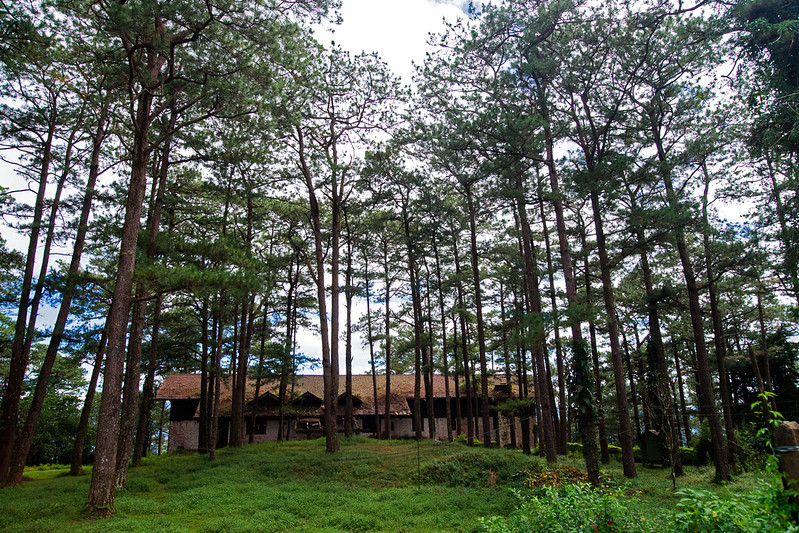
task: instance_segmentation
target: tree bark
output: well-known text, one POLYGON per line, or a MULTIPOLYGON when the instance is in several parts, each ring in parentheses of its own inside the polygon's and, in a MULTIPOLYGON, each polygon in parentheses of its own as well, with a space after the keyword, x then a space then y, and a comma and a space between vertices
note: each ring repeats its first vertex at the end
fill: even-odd
POLYGON ((364 263, 364 270, 365 292, 367 311, 367 331, 372 379, 373 392, 374 414, 374 421, 375 427, 374 436, 379 438, 380 432, 380 425, 377 378, 374 349, 374 343, 372 318, 371 309, 371 292, 369 272, 369 258, 367 252, 367 246, 363 246, 362 252, 364 263))
POLYGON ((458 250, 457 234, 455 234, 455 239, 453 245, 453 253, 456 269, 456 274, 458 278, 457 291, 460 318, 461 340, 461 346, 464 377, 464 385, 466 390, 467 410, 466 416, 467 420, 467 444, 473 447, 475 434, 473 403, 472 402, 473 389, 471 385, 471 379, 468 360, 469 359, 466 329, 466 312, 464 300, 463 289, 460 279, 462 274, 458 250))
POLYGON ((625 362, 627 369, 627 374, 630 385, 630 395, 633 406, 633 418, 635 425, 636 436, 642 434, 642 427, 640 419, 638 400, 638 397, 635 386, 634 368, 631 359, 629 346, 623 324, 620 330, 622 337, 622 344, 624 351, 625 362))
POLYGON ((203 298, 201 313, 201 326, 202 330, 201 337, 201 383, 198 431, 198 453, 202 454, 207 453, 208 449, 209 431, 209 415, 210 411, 209 406, 209 381, 208 377, 209 347, 208 338, 209 318, 208 314, 209 300, 207 296, 203 298))
POLYGON ((482 295, 477 244, 476 219, 476 210, 473 197, 472 184, 466 184, 465 188, 469 217, 472 271, 475 296, 475 309, 481 377, 481 389, 483 434, 484 446, 490 449, 492 437, 491 422, 489 412, 488 375, 486 353, 485 330, 482 307, 482 295))
POLYGON ((674 356, 676 375, 677 373, 677 383, 679 388, 680 408, 682 416, 683 431, 685 435, 685 445, 687 446, 691 439, 691 434, 686 406, 684 387, 679 356, 679 350, 676 342, 673 338, 672 343, 674 356))
MULTIPOLYGON (((554 148, 554 138, 551 128, 549 111, 546 98, 546 88, 542 86, 539 109, 543 122, 546 153, 546 161, 552 196, 551 200, 553 205, 556 217, 556 224, 560 254, 566 289, 567 302, 570 307, 578 305, 577 288, 567 236, 567 232, 557 169, 555 165, 554 148)), ((594 419, 593 406, 584 406, 578 413, 578 425, 583 444, 583 455, 590 482, 595 486, 599 486, 599 460, 596 439, 596 426, 594 419)), ((583 356, 588 357, 583 345, 583 339, 580 322, 573 318, 570 325, 572 331, 573 357, 583 356)))
MULTIPOLYGON (((63 335, 76 285, 75 281, 80 265, 80 259, 84 245, 96 177, 96 171, 93 180, 90 172, 83 204, 71 261, 67 275, 67 285, 63 291, 59 311, 42 365, 38 375, 35 389, 25 421, 15 443, 7 483, 16 485, 21 484, 23 479, 23 472, 40 417, 50 379, 51 373, 63 335)), ((41 298, 51 247, 54 237, 56 216, 62 190, 69 171, 71 158, 76 133, 73 129, 68 144, 63 172, 52 203, 49 224, 40 273, 30 311, 30 320, 24 351, 29 356, 32 343, 39 302, 41 298)), ((98 134, 102 136, 102 127, 98 134)))
POLYGON ((708 199, 710 183, 710 178, 705 161, 702 161, 702 167, 705 179, 705 185, 703 195, 702 208, 704 225, 703 232, 703 242, 705 253, 705 270, 708 286, 708 291, 714 335, 714 342, 719 378, 719 389, 722 406, 722 412, 727 440, 727 446, 730 462, 736 466, 738 462, 739 448, 734 428, 732 412, 732 402, 729 389, 729 379, 726 364, 726 348, 721 315, 718 305, 718 298, 716 281, 711 257, 710 246, 708 207, 708 199))
MULTIPOLYGON (((505 305, 505 285, 500 281, 500 292, 499 296, 500 306, 501 335, 506 383, 509 399, 513 399, 512 384, 512 379, 510 363, 510 351, 508 346, 508 342, 506 326, 507 319, 505 305)), ((513 412, 506 413, 509 423, 509 430, 510 444, 512 449, 517 449, 516 418, 513 412)))
POLYGON ((449 368, 448 355, 446 319, 439 252, 435 232, 432 237, 432 246, 434 254, 438 295, 439 310, 441 317, 442 345, 442 360, 443 372, 445 383, 445 406, 446 426, 447 440, 451 442, 453 439, 452 431, 453 427, 450 397, 449 368))
POLYGON ((36 254, 42 222, 46 188, 52 156, 52 146, 56 128, 57 111, 53 101, 46 138, 42 146, 42 158, 39 176, 39 187, 35 202, 25 266, 20 293, 20 299, 12 344, 10 365, 2 402, 0 406, 0 485, 7 482, 18 424, 19 408, 25 374, 29 361, 29 353, 24 350, 27 333, 26 328, 34 268, 36 263, 36 254))
MULTIPOLYGON (((117 456, 115 476, 116 488, 124 488, 127 476, 128 464, 133 446, 137 412, 139 411, 139 386, 141 370, 141 355, 146 306, 145 298, 148 292, 145 282, 139 282, 136 289, 137 300, 134 304, 125 375, 122 410, 117 448, 117 456)), ((168 172, 171 143, 171 135, 177 120, 177 112, 174 95, 170 99, 171 113, 166 133, 167 137, 163 145, 157 179, 153 180, 153 191, 151 195, 151 207, 147 224, 148 236, 145 248, 146 261, 153 262, 155 255, 156 240, 159 234, 168 172)))
POLYGON ((386 369, 385 380, 385 407, 384 412, 385 424, 384 433, 386 439, 391 439, 391 345, 390 318, 390 294, 391 280, 388 257, 388 242, 387 237, 383 241, 383 264, 384 268, 385 302, 384 316, 385 326, 385 365, 386 369))
POLYGON ((569 425, 566 397, 566 381, 560 334, 560 326, 554 277, 554 272, 551 248, 544 207, 544 201, 542 188, 540 184, 538 186, 539 204, 546 254, 547 268, 549 280, 550 296, 553 318, 553 331, 556 354, 556 361, 558 380, 558 395, 560 414, 560 422, 557 434, 556 446, 558 454, 565 455, 569 452, 567 445, 569 433, 569 425))
POLYGON ((611 358, 614 371, 614 381, 616 393, 616 404, 619 422, 619 439, 622 450, 622 464, 625 477, 632 478, 637 477, 634 456, 626 385, 625 384, 624 368, 619 340, 618 320, 616 314, 615 300, 610 273, 609 260, 607 255, 604 230, 598 192, 592 189, 590 195, 597 241, 597 246, 603 290, 603 296, 607 318, 608 331, 611 348, 611 358))
POLYGON ((288 406, 287 390, 288 386, 289 375, 293 370, 293 366, 291 358, 294 330, 294 325, 293 316, 296 311, 296 298, 294 295, 296 288, 299 283, 300 265, 300 250, 295 248, 295 254, 288 270, 289 275, 288 280, 289 286, 287 294, 286 307, 286 343, 284 347, 284 354, 281 363, 281 372, 278 392, 279 402, 279 427, 277 440, 280 441, 284 440, 284 429, 286 425, 286 410, 288 406), (292 276, 293 266, 296 262, 297 274, 292 276))
POLYGON ((132 466, 140 466, 142 459, 146 454, 150 444, 151 432, 150 418, 154 402, 154 392, 155 374, 157 369, 158 353, 160 334, 160 322, 162 302, 162 297, 159 293, 154 305, 150 352, 147 367, 147 372, 142 389, 142 399, 139 405, 138 423, 135 435, 136 435, 132 460, 132 466))
POLYGON ((346 308, 345 373, 345 404, 344 427, 346 436, 350 437, 355 433, 354 422, 354 412, 352 392, 352 305, 354 294, 352 284, 352 261, 353 257, 352 246, 352 237, 345 210, 344 217, 344 223, 347 234, 347 252, 345 276, 345 304, 346 308))
MULTIPOLYGON (((676 232, 676 241, 678 253, 682 267, 687 289, 692 330, 696 352, 700 410, 706 414, 710 428, 716 480, 727 481, 731 479, 726 447, 716 404, 710 373, 710 369, 704 334, 703 321, 698 289, 683 230, 679 228, 676 232)), ((677 208, 676 194, 673 188, 670 175, 665 171, 663 175, 668 198, 672 208, 677 208)))
MULTIPOLYGON (((595 321, 593 315, 589 319, 589 331, 590 347, 593 367, 595 406, 596 404, 598 434, 599 442, 599 458, 603 464, 608 464, 610 460, 609 446, 606 428, 604 409, 602 399, 602 387, 601 374, 595 321)), ((581 221, 581 230, 580 235, 583 252, 584 272, 585 294, 586 304, 591 306, 593 302, 591 288, 591 275, 589 259, 589 252, 587 245, 586 229, 581 221)))
MULTIPOLYGON (((252 402, 252 406, 250 416, 250 429, 248 439, 248 444, 253 444, 257 422, 258 401, 260 396, 263 366, 264 362, 268 311, 268 297, 264 299, 264 308, 260 336, 260 343, 258 363, 256 378, 256 386, 252 402)), ((282 426, 278 430, 278 435, 282 434, 282 426)))
MULTIPOLYGON (((526 212, 525 189, 521 172, 516 171, 515 176, 515 205, 521 231, 522 248, 525 267, 524 278, 527 291, 526 310, 530 316, 541 317, 541 299, 538 284, 538 272, 533 253, 533 245, 528 217, 526 212)), ((551 409, 545 364, 542 332, 535 333, 531 331, 527 335, 534 335, 532 355, 536 380, 535 391, 542 423, 543 435, 543 447, 548 463, 554 463, 557 459, 556 439, 551 409)))
POLYGON ((402 214, 407 257, 407 265, 410 284, 413 313, 414 341, 414 379, 413 422, 417 441, 421 440, 423 436, 421 405, 420 397, 421 393, 421 378, 422 322, 421 297, 418 276, 415 247, 410 228, 410 216, 407 205, 403 205, 402 214))
MULTIPOLYGON (((334 370, 337 372, 337 361, 334 369, 332 361, 338 354, 338 329, 336 323, 338 316, 336 309, 338 303, 337 286, 338 267, 335 263, 338 257, 336 249, 338 242, 334 229, 333 256, 333 280, 331 284, 331 305, 333 309, 334 317, 328 329, 327 314, 325 276, 326 274, 324 256, 320 210, 313 181, 313 177, 305 159, 304 137, 301 128, 297 128, 298 138, 300 149, 300 168, 305 179, 309 197, 311 220, 315 246, 317 298, 319 309, 320 331, 322 342, 322 356, 323 378, 325 383, 324 406, 324 416, 326 443, 326 451, 330 453, 338 451, 339 447, 337 423, 337 390, 334 390, 333 381, 338 384, 338 375, 333 375, 334 370), (333 346, 331 351, 331 338, 333 346)), ((336 217, 333 226, 338 221, 336 217)))
POLYGON ((141 91, 137 105, 131 175, 126 204, 117 274, 112 303, 106 322, 108 338, 103 387, 98 424, 94 466, 87 505, 90 513, 102 517, 109 517, 115 513, 114 503, 115 474, 119 424, 120 402, 128 315, 130 307, 136 248, 147 179, 147 165, 149 157, 149 132, 151 121, 150 113, 154 94, 148 91, 141 91))
POLYGON ((458 351, 459 346, 458 337, 458 327, 457 316, 455 306, 453 306, 451 315, 453 326, 453 363, 455 370, 454 376, 455 398, 456 411, 455 412, 456 427, 455 429, 458 435, 464 434, 463 427, 463 415, 461 401, 459 374, 460 374, 459 368, 458 351))
POLYGON ((93 370, 90 379, 76 434, 75 442, 73 446, 71 457, 70 475, 75 476, 82 474, 83 450, 88 429, 92 407, 107 342, 107 336, 105 330, 103 330, 95 359, 93 370))
POLYGON ((434 362, 433 339, 433 320, 432 301, 430 293, 431 279, 429 265, 427 260, 423 258, 425 266, 426 278, 425 282, 426 288, 426 314, 428 327, 425 353, 427 354, 423 362, 426 409, 428 418, 429 434, 431 439, 436 439, 437 435, 435 417, 433 384, 434 386, 434 373, 435 367, 434 362))

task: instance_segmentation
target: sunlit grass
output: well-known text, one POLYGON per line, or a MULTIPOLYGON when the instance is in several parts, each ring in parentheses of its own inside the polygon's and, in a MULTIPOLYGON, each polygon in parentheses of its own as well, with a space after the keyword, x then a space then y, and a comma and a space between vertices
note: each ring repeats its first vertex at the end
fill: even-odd
MULTIPOLYGON (((379 441, 365 438, 343 439, 340 453, 326 454, 324 440, 250 445, 238 450, 220 449, 216 461, 189 452, 146 458, 141 468, 131 468, 127 488, 116 495, 116 515, 107 521, 88 518, 84 511, 91 476, 68 477, 68 467, 27 469, 25 486, 0 490, 0 531, 140 531, 150 533, 165 531, 386 531, 481 531, 479 517, 509 514, 517 502, 509 488, 522 489, 522 479, 514 474, 519 471, 546 467, 542 459, 526 457, 518 451, 470 449, 462 445, 407 441, 379 441)), ((653 522, 669 516, 680 497, 673 493, 667 469, 639 468, 639 479, 629 480, 630 505, 637 506, 653 522)), ((716 490, 750 490, 763 475, 747 474, 727 487, 711 485, 712 470, 688 469, 688 474, 678 479, 678 488, 712 488, 716 490)), ((624 483, 619 463, 612 463, 602 468, 619 482, 624 483)), ((562 463, 582 468, 581 460, 565 458, 562 463)))

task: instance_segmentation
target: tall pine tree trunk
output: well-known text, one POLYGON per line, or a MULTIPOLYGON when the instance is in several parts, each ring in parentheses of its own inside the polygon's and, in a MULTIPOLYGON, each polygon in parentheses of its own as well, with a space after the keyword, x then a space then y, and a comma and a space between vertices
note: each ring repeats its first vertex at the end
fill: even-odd
POLYGON ((34 269, 36 262, 36 254, 44 209, 46 189, 52 157, 53 141, 57 123, 56 102, 52 102, 47 134, 42 146, 41 168, 39 174, 39 186, 35 202, 33 216, 30 226, 30 235, 20 293, 20 298, 12 345, 10 364, 0 411, 0 485, 7 482, 18 422, 19 406, 22 395, 25 374, 29 361, 29 352, 25 351, 26 337, 28 333, 26 329, 34 269))
MULTIPOLYGON (((116 488, 123 488, 126 482, 128 465, 134 441, 134 433, 136 426, 136 416, 139 410, 139 385, 141 369, 141 355, 146 305, 144 299, 148 292, 145 282, 139 282, 136 289, 137 300, 134 304, 132 317, 123 393, 122 413, 120 423, 115 476, 116 488)), ((174 95, 170 99, 171 113, 166 133, 167 138, 161 151, 157 177, 153 182, 147 227, 148 236, 145 248, 145 260, 150 263, 154 261, 156 241, 160 232, 160 227, 166 183, 168 173, 171 142, 171 135, 175 127, 178 116, 174 95)))
POLYGON ((380 421, 379 412, 377 376, 375 360, 373 328, 371 309, 371 292, 369 270, 369 258, 367 252, 367 246, 363 246, 362 252, 364 263, 364 271, 365 293, 367 312, 367 339, 369 347, 370 363, 372 378, 373 394, 374 416, 374 423, 375 425, 374 436, 379 438, 380 432, 380 421))
POLYGON ((201 311, 201 359, 200 363, 201 367, 201 382, 198 429, 198 453, 202 454, 207 453, 208 449, 209 431, 209 384, 208 374, 209 352, 208 332, 209 324, 209 299, 206 295, 203 299, 201 311))
POLYGON ((140 466, 142 459, 146 454, 150 444, 150 421, 154 400, 155 392, 154 387, 157 365, 160 334, 160 322, 162 302, 162 297, 159 293, 154 304, 153 315, 153 321, 149 357, 147 365, 147 371, 142 389, 142 398, 139 405, 138 422, 136 431, 132 461, 132 466, 140 466))
POLYGON ((384 415, 385 423, 384 434, 386 439, 391 439, 391 343, 390 320, 390 299, 391 280, 388 253, 388 243, 387 238, 382 241, 383 249, 384 283, 385 287, 384 316, 385 338, 384 342, 385 348, 385 402, 384 415))
MULTIPOLYGON (((332 359, 337 359, 338 353, 338 329, 336 323, 338 316, 336 309, 338 302, 338 266, 334 264, 333 278, 331 286, 333 318, 328 329, 325 279, 326 273, 324 257, 321 216, 312 175, 305 159, 304 137, 301 128, 297 128, 298 138, 300 149, 300 169, 303 173, 309 196, 311 222, 314 235, 315 251, 315 271, 314 276, 317 287, 317 298, 319 309, 320 332, 322 343, 322 356, 323 378, 325 384, 324 403, 324 416, 326 443, 326 451, 331 453, 338 451, 339 447, 337 425, 337 396, 334 391, 333 382, 338 383, 337 366, 337 360, 334 368, 332 359), (333 346, 331 351, 331 338, 333 346)), ((338 256, 336 249, 338 242, 335 229, 333 247, 334 263, 338 256)))
POLYGON ((702 167, 705 180, 705 185, 703 195, 702 208, 704 225, 703 230, 703 243, 705 254, 705 271, 708 287, 708 292, 714 335, 714 344, 719 377, 719 390, 721 401, 723 418, 727 440, 727 447, 730 463, 736 466, 738 462, 739 448, 733 423, 732 410, 732 402, 729 387, 729 378, 726 363, 726 349, 721 314, 719 309, 716 279, 713 267, 710 246, 710 229, 708 213, 708 199, 710 183, 710 178, 705 161, 702 161, 702 167))
MULTIPOLYGON (((546 155, 546 163, 552 195, 551 199, 555 213, 559 248, 566 289, 567 301, 570 307, 578 305, 577 287, 568 240, 562 198, 554 153, 554 136, 552 132, 545 86, 540 89, 540 113, 543 121, 546 155)), ((599 486, 599 460, 596 440, 595 407, 587 397, 585 402, 578 406, 578 428, 583 446, 583 455, 589 479, 592 485, 599 486)), ((581 378, 584 383, 592 381, 590 376, 582 376, 582 372, 590 368, 588 361, 577 361, 576 358, 589 356, 584 346, 581 325, 578 320, 572 319, 570 324, 572 332, 572 348, 576 380, 581 378)))
MULTIPOLYGON (((726 481, 731 480, 726 446, 716 404, 711 378, 709 362, 704 333, 704 327, 697 283, 683 230, 679 227, 675 232, 676 245, 686 284, 693 337, 696 352, 698 389, 700 402, 700 411, 706 415, 710 428, 713 460, 715 468, 715 476, 717 480, 726 481)), ((673 210, 678 208, 677 196, 673 186, 670 173, 666 171, 661 171, 669 203, 673 210)), ((658 150, 662 164, 665 165, 662 144, 657 142, 658 150)))
POLYGON ((630 420, 624 369, 619 338, 618 322, 615 305, 615 298, 610 273, 609 259, 607 255, 604 230, 598 192, 592 189, 590 195, 597 241, 597 247, 603 291, 603 296, 607 318, 608 333, 611 347, 611 358, 614 374, 614 380, 616 395, 616 403, 619 426, 619 439, 622 450, 622 464, 625 477, 634 478, 636 474, 630 420))
POLYGON ((560 423, 558 428, 556 444, 558 453, 564 455, 568 453, 567 445, 569 433, 569 425, 566 395, 566 385, 565 370, 560 333, 560 326, 554 277, 554 272, 551 247, 544 207, 543 191, 539 182, 538 189, 540 214, 542 223, 542 228, 545 245, 548 276, 549 278, 550 300, 552 308, 554 341, 556 352, 556 361, 558 381, 558 397, 560 412, 560 423))
POLYGON ((85 441, 88 431, 94 397, 96 393, 96 387, 98 382, 107 343, 107 336, 105 330, 103 330, 98 349, 96 353, 94 364, 81 413, 71 456, 70 475, 75 476, 82 474, 83 452, 85 441))
MULTIPOLYGON (((554 463, 557 459, 556 438, 551 409, 545 362, 543 332, 531 332, 527 333, 532 337, 533 347, 532 352, 534 373, 536 377, 535 389, 538 406, 537 412, 541 415, 543 439, 543 449, 548 463, 554 463)), ((533 246, 530 228, 526 210, 525 191, 521 172, 515 172, 515 202, 521 233, 527 295, 527 313, 537 317, 541 317, 541 299, 538 284, 538 271, 534 256, 533 246)))
POLYGON ((476 216, 476 209, 473 196, 472 184, 465 185, 469 218, 472 272, 475 295, 475 309, 481 379, 482 419, 482 437, 485 447, 490 448, 492 437, 488 388, 488 374, 486 352, 485 329, 482 306, 482 294, 479 265, 479 259, 477 247, 476 216))
MULTIPOLYGON (((119 426, 120 404, 128 315, 130 308, 137 243, 143 202, 146 189, 149 154, 149 135, 153 92, 141 91, 137 102, 134 140, 131 167, 131 175, 126 203, 116 280, 112 303, 106 322, 108 341, 95 452, 95 458, 88 500, 89 513, 102 517, 109 517, 115 513, 114 505, 115 475, 119 426)), ((160 61, 153 59, 154 66, 160 61)), ((156 74, 161 69, 157 64, 156 74)))
MULTIPOLYGON (((594 393, 597 417, 597 424, 599 443, 599 454, 602 464, 608 464, 610 460, 609 446, 602 397, 602 381, 595 320, 592 315, 589 319, 589 333, 594 389, 594 393)), ((580 235, 583 254, 585 294, 586 304, 590 306, 593 302, 591 288, 591 274, 589 256, 589 250, 587 246, 587 229, 580 218, 580 235)))
POLYGON ((453 439, 452 430, 453 432, 452 414, 450 398, 450 381, 448 355, 446 319, 439 252, 435 232, 432 237, 432 246, 434 254, 438 295, 439 310, 441 317, 442 347, 442 360, 443 372, 445 383, 445 405, 446 427, 447 440, 451 442, 453 439))
POLYGON ((472 398, 473 391, 468 361, 469 360, 466 327, 466 312, 462 285, 460 279, 462 274, 458 250, 457 234, 455 234, 453 246, 453 253, 456 269, 456 275, 458 278, 457 291, 461 336, 461 347, 467 407, 466 419, 467 423, 467 442, 469 446, 473 446, 475 434, 474 417, 472 398))
MULTIPOLYGON (((80 266, 80 259, 84 245, 97 171, 93 181, 91 171, 87 185, 87 191, 85 195, 71 261, 67 275, 67 285, 63 291, 59 311, 42 365, 37 378, 36 386, 25 421, 15 443, 10 470, 8 477, 8 483, 17 485, 22 483, 24 469, 30 448, 33 441, 46 395, 52 369, 55 362, 66 324, 72 299, 75 292, 75 279, 80 266)), ((70 136, 62 175, 51 208, 48 232, 42 262, 41 271, 30 312, 30 322, 24 350, 29 355, 38 310, 55 230, 55 221, 61 193, 67 176, 70 170, 70 164, 76 131, 73 131, 70 136)), ((102 139, 102 126, 99 134, 102 139)))

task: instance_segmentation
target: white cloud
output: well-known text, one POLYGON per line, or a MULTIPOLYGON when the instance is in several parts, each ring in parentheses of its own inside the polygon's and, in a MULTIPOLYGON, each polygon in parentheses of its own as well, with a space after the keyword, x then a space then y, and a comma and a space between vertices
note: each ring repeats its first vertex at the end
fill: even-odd
POLYGON ((429 34, 440 33, 445 28, 443 20, 453 21, 464 14, 468 7, 469 1, 439 0, 404 0, 400 2, 390 2, 383 0, 344 0, 341 11, 343 20, 342 25, 320 29, 316 36, 322 43, 333 41, 352 53, 369 52, 376 52, 405 83, 411 83, 413 74, 412 62, 419 64, 424 60, 429 34))
MULTIPOLYGON (((332 41, 354 54, 362 52, 376 52, 395 74, 400 76, 404 83, 411 83, 414 72, 413 63, 420 64, 424 61, 429 35, 440 33, 445 29, 444 19, 453 23, 459 17, 464 17, 470 1, 444 0, 403 0, 399 2, 389 2, 385 0, 343 0, 341 13, 344 22, 338 26, 317 28, 316 39, 325 44, 332 41)), ((321 359, 321 338, 317 333, 309 330, 300 330, 298 334, 298 349, 311 357, 321 359)), ((370 369, 368 349, 362 346, 363 336, 357 332, 353 337, 353 373, 366 373, 370 369)), ((366 311, 365 301, 356 298, 353 308, 353 321, 366 311)), ((344 373, 344 340, 339 343, 340 355, 340 371, 344 373)), ((342 303, 340 331, 345 331, 344 308, 342 303)), ((313 372, 321 373, 321 368, 313 372)))

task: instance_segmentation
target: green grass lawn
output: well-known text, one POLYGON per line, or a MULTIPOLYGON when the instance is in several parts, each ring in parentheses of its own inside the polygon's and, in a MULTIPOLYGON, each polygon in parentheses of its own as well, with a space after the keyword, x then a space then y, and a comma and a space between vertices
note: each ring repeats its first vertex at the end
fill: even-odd
MULTIPOLYGON (((481 531, 480 517, 509 514, 517 502, 510 488, 523 488, 519 470, 540 468, 544 463, 540 458, 529 458, 517 451, 473 449, 461 445, 424 442, 418 447, 415 441, 379 441, 365 438, 343 439, 340 454, 326 454, 323 440, 250 445, 239 450, 219 449, 217 461, 210 462, 206 456, 184 453, 146 459, 142 467, 130 470, 127 488, 116 495, 116 515, 107 521, 88 518, 83 510, 87 498, 90 476, 66 477, 67 469, 47 468, 26 470, 28 480, 23 487, 0 489, 0 531, 141 531, 152 533, 167 531, 235 532, 252 531, 384 531, 388 532, 451 531, 481 531)), ((641 508, 648 520, 658 523, 668 517, 679 499, 672 490, 667 470, 639 468, 639 478, 630 482, 631 505, 641 508)), ((688 469, 688 474, 678 480, 678 488, 711 488, 718 491, 750 491, 765 475, 739 475, 734 483, 724 487, 710 484, 711 469, 688 469)), ((604 471, 623 483, 620 465, 611 462, 604 471)), ((563 463, 581 467, 580 460, 564 459, 563 463)))

